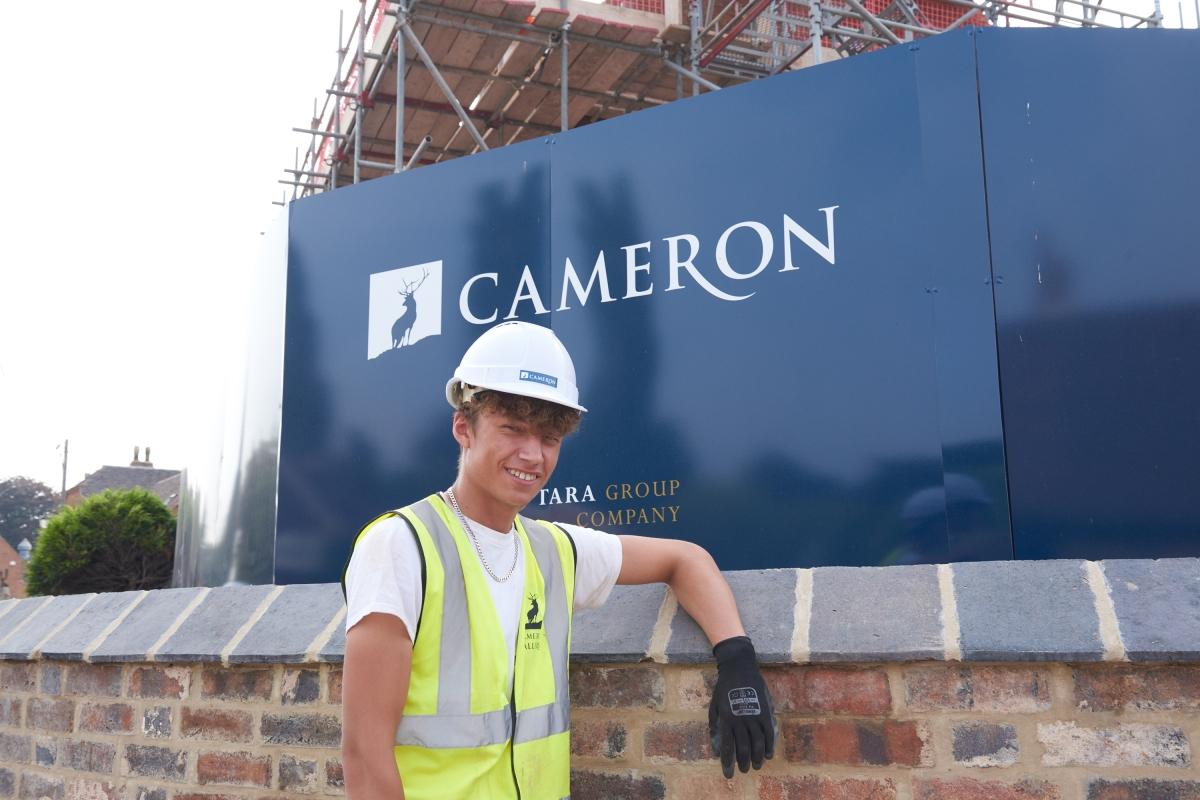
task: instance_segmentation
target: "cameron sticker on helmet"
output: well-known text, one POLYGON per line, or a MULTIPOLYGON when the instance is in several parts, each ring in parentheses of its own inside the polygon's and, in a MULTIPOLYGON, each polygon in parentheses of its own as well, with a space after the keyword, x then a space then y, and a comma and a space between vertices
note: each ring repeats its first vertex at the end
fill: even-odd
POLYGON ((557 388, 558 382, 556 377, 535 371, 525 370, 520 370, 519 379, 523 381, 543 384, 553 388, 557 388))
POLYGON ((394 350, 410 346, 425 338, 441 334, 442 261, 438 260, 376 273, 369 275, 369 295, 367 357, 374 360, 394 350))

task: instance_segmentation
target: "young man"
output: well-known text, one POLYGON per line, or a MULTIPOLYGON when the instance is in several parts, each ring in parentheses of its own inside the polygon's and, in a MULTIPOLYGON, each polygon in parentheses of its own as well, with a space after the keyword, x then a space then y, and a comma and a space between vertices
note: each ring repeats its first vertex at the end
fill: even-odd
POLYGON ((348 609, 343 698, 343 762, 348 800, 480 800, 487 799, 556 800, 569 796, 568 647, 572 609, 602 605, 614 584, 667 583, 713 644, 719 674, 710 708, 710 732, 728 778, 736 761, 743 773, 772 757, 775 732, 770 700, 729 587, 706 550, 685 541, 614 535, 568 525, 553 525, 518 516, 553 475, 564 438, 576 428, 581 414, 571 356, 548 328, 512 321, 489 329, 469 348, 446 388, 453 409, 452 433, 460 448, 459 470, 452 487, 372 521, 358 536, 345 577, 348 609))

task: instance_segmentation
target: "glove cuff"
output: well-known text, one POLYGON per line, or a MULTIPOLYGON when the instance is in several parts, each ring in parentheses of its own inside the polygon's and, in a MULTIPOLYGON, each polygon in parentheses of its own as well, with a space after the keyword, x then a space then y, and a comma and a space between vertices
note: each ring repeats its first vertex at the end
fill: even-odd
POLYGON ((753 663, 757 662, 754 647, 749 637, 743 635, 725 639, 715 645, 712 651, 718 666, 734 661, 738 661, 747 659, 753 663))

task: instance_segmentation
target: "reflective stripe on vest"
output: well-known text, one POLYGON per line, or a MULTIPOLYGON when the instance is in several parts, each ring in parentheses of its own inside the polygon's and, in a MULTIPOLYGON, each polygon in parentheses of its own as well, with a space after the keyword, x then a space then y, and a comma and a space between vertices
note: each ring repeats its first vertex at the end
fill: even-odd
POLYGON ((569 795, 569 719, 568 660, 575 565, 570 542, 562 531, 549 524, 518 517, 515 526, 525 558, 525 580, 512 663, 479 559, 454 515, 438 495, 434 495, 399 511, 413 528, 426 563, 426 579, 407 702, 396 735, 396 759, 408 798, 520 798, 524 800, 559 800, 569 795), (511 698, 508 679, 510 662, 513 666, 511 698))

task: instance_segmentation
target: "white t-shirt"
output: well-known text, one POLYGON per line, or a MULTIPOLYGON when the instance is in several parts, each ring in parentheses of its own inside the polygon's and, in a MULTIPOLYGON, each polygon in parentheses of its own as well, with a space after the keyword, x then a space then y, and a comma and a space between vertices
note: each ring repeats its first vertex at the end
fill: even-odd
MULTIPOLYGON (((391 614, 402 620, 412 637, 421 611, 423 597, 420 554, 414 537, 405 519, 393 516, 374 522, 356 545, 346 573, 347 612, 346 631, 368 614, 376 612, 391 614)), ((612 534, 568 524, 559 524, 573 538, 577 554, 574 609, 602 606, 608 597, 621 569, 622 550, 619 538, 612 534)), ((524 585, 524 548, 516 547, 518 565, 506 582, 498 582, 485 575, 508 645, 511 665, 514 657, 524 585)), ((488 562, 496 574, 503 576, 513 561, 513 534, 496 531, 468 518, 488 562)))

